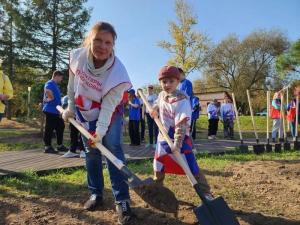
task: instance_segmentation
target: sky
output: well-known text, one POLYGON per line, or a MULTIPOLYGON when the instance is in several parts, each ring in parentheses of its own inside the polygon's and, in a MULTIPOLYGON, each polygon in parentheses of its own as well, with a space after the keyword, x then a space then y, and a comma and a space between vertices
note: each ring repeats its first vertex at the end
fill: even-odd
MULTIPOLYGON (((172 41, 169 31, 168 21, 176 21, 175 6, 175 0, 88 0, 86 6, 93 8, 88 29, 98 21, 105 21, 110 23, 115 27, 118 37, 115 44, 115 51, 118 58, 122 61, 126 68, 134 88, 139 88, 149 84, 158 84, 157 77, 160 68, 173 56, 156 44, 161 40, 172 41)), ((300 38, 300 0, 186 0, 187 3, 192 6, 193 12, 197 15, 198 23, 193 29, 206 34, 212 43, 216 44, 231 34, 237 35, 241 40, 252 32, 259 29, 279 29, 285 33, 290 41, 294 41, 300 38)), ((195 72, 187 77, 192 81, 201 77, 201 72, 195 72)))

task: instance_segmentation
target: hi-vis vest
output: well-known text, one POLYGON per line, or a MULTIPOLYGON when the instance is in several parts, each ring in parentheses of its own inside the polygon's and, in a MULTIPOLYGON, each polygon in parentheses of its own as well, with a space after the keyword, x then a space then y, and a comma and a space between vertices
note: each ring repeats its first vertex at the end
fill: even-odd
MULTIPOLYGON (((79 119, 82 124, 86 122, 95 122, 98 118, 100 112, 102 99, 107 95, 110 90, 119 85, 126 82, 123 93, 131 87, 131 83, 125 67, 117 57, 115 57, 112 66, 103 74, 99 76, 95 76, 89 71, 87 66, 88 54, 88 49, 84 48, 80 48, 70 51, 70 69, 74 75, 74 87, 75 97, 76 115, 76 119, 79 119)), ((89 131, 91 127, 87 127, 85 126, 89 131)), ((95 128, 93 126, 92 130, 95 128)))

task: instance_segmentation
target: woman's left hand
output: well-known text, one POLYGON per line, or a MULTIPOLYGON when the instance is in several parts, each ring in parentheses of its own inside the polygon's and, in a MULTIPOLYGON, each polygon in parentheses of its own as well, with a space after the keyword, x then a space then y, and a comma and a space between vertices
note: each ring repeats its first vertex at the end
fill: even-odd
POLYGON ((98 143, 102 144, 102 137, 99 135, 98 135, 95 133, 92 138, 88 139, 88 144, 93 148, 97 148, 95 144, 98 143))

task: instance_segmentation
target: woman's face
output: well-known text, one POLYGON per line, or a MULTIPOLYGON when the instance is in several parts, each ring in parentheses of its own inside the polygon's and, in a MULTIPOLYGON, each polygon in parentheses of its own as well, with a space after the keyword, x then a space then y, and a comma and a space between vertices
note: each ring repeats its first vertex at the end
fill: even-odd
POLYGON ((114 40, 112 34, 106 31, 98 31, 94 37, 91 42, 91 51, 95 61, 98 62, 106 61, 111 55, 113 50, 114 42, 114 40))

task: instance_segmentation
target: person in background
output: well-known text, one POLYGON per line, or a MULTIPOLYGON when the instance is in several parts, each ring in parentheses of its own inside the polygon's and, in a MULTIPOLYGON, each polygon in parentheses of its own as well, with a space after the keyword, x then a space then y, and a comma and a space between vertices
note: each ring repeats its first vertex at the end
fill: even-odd
POLYGON ((9 100, 13 98, 13 88, 11 83, 9 77, 3 74, 2 67, 2 61, 0 58, 0 123, 4 115, 5 109, 5 101, 9 100))
MULTIPOLYGON (((296 128, 298 127, 296 124, 296 97, 300 95, 300 81, 298 80, 297 80, 293 82, 290 89, 293 97, 293 99, 288 103, 287 108, 287 120, 289 123, 290 128, 292 137, 294 142, 296 139, 296 128)), ((300 110, 299 110, 298 115, 298 125, 300 122, 300 118, 299 116, 300 110)), ((300 102, 300 99, 299 100, 300 102)), ((298 108, 299 109, 299 106, 298 108)))
POLYGON ((279 92, 275 92, 275 93, 272 100, 271 106, 270 115, 273 121, 272 130, 272 142, 276 143, 277 134, 279 130, 280 135, 279 139, 283 141, 283 123, 282 123, 280 118, 281 102, 281 93, 279 92))
MULTIPOLYGON (((69 123, 70 137, 70 146, 69 151, 65 153, 62 157, 65 158, 69 158, 76 157, 80 156, 80 158, 85 158, 85 154, 84 147, 82 142, 81 135, 80 133, 72 123, 69 123), (77 148, 80 152, 79 156, 76 152, 77 148)), ((68 105, 68 97, 67 95, 62 98, 62 105, 63 109, 67 109, 68 105)))
POLYGON ((145 143, 145 107, 142 100, 139 95, 139 93, 137 93, 137 96, 140 102, 140 126, 141 130, 140 135, 141 139, 141 143, 145 143))
POLYGON ((235 116, 234 107, 231 100, 229 96, 225 95, 224 103, 221 105, 220 110, 220 116, 222 123, 223 121, 224 133, 224 138, 227 138, 234 139, 234 122, 235 116))
POLYGON ((201 108, 200 104, 199 99, 197 96, 193 96, 192 99, 192 110, 191 127, 191 132, 193 140, 197 139, 196 138, 196 126, 197 118, 198 120, 200 114, 201 108))
MULTIPOLYGON (((155 122, 151 116, 150 116, 149 112, 146 107, 146 113, 148 129, 149 139, 149 143, 145 146, 148 147, 152 146, 155 150, 156 146, 158 133, 158 128, 155 122)), ((154 89, 153 85, 148 85, 147 90, 148 90, 147 99, 147 100, 152 107, 157 99, 157 95, 154 93, 154 89)))
POLYGON ((129 134, 131 142, 130 145, 135 146, 141 145, 140 144, 140 134, 139 130, 140 116, 140 109, 141 111, 140 101, 136 95, 135 94, 135 90, 133 89, 131 89, 128 91, 129 95, 129 99, 128 103, 129 107, 129 134))
POLYGON ((180 83, 178 88, 179 90, 184 92, 187 96, 189 96, 190 101, 192 104, 193 91, 193 87, 192 82, 187 79, 183 70, 179 67, 178 68, 178 69, 180 73, 180 83))
POLYGON ((209 123, 208 128, 208 139, 215 139, 216 137, 217 132, 218 128, 219 116, 219 105, 217 99, 213 99, 213 102, 209 103, 207 108, 208 120, 209 123))
POLYGON ((163 91, 159 94, 157 102, 154 106, 150 116, 155 117, 159 117, 170 138, 174 140, 174 149, 170 148, 162 134, 159 133, 157 145, 155 153, 153 166, 154 168, 154 178, 156 182, 162 185, 165 177, 165 173, 178 174, 185 174, 182 169, 172 157, 172 152, 176 151, 180 153, 182 157, 186 160, 191 171, 194 175, 202 192, 207 200, 212 200, 213 197, 210 191, 210 187, 202 171, 198 165, 192 150, 192 146, 190 136, 190 121, 192 110, 190 100, 186 94, 176 89, 179 83, 179 71, 177 67, 171 66, 165 66, 161 68, 158 78, 163 91))
POLYGON ((46 117, 44 137, 44 142, 45 146, 44 153, 50 153, 55 154, 59 151, 69 151, 63 144, 63 135, 65 126, 63 120, 60 115, 60 114, 56 108, 56 106, 61 105, 61 95, 60 90, 58 85, 62 82, 63 78, 63 73, 57 70, 53 72, 52 79, 46 82, 44 86, 43 106, 42 110, 46 117), (56 151, 52 146, 51 141, 54 129, 56 133, 57 142, 57 146, 56 151))
MULTIPOLYGON (((104 183, 101 151, 94 147, 94 143, 101 143, 119 159, 125 163, 125 158, 121 143, 122 138, 123 115, 124 111, 123 100, 124 92, 130 89, 132 85, 125 67, 118 57, 115 56, 114 51, 115 42, 117 35, 113 26, 106 22, 97 22, 91 29, 85 39, 81 48, 75 49, 70 52, 69 80, 68 85, 68 108, 64 111, 63 116, 64 120, 74 116, 74 108, 75 106, 76 119, 84 128, 94 135, 94 138, 90 140, 82 137, 86 152, 87 184, 91 194, 89 198, 84 205, 85 210, 92 211, 103 204, 103 197, 104 183)), ((130 201, 129 189, 126 178, 118 168, 111 162, 107 159, 107 165, 118 218, 118 223, 123 225, 129 223, 132 217, 130 201)))

